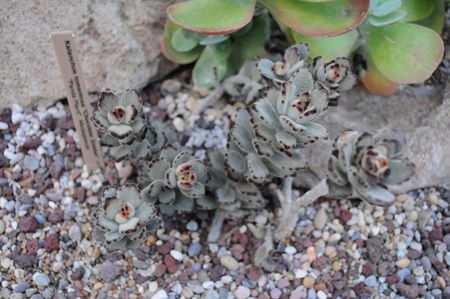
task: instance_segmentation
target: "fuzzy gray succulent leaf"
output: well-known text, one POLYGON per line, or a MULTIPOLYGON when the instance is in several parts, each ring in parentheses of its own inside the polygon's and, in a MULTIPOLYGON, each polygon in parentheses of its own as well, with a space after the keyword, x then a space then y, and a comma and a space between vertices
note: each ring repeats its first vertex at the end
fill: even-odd
POLYGON ((253 213, 263 208, 266 203, 259 190, 254 184, 240 181, 240 182, 233 181, 228 175, 226 165, 227 159, 221 151, 215 150, 208 153, 208 155, 210 162, 210 166, 208 170, 210 179, 206 185, 208 191, 212 192, 216 207, 230 217, 241 217, 250 213, 253 213))
POLYGON ((94 112, 93 122, 101 131, 109 134, 123 144, 130 144, 136 137, 141 135, 145 130, 147 126, 142 111, 142 103, 139 93, 135 90, 127 90, 124 92, 117 95, 111 91, 106 91, 102 93, 98 101, 98 110, 94 112))
POLYGON ((91 218, 96 230, 96 238, 101 239, 109 250, 114 250, 134 247, 136 243, 145 239, 147 234, 146 225, 158 218, 155 213, 155 208, 141 197, 140 192, 136 186, 132 185, 126 185, 117 189, 110 187, 103 190, 99 195, 101 203, 98 207, 94 208, 91 213, 91 218))
POLYGON ((275 82, 284 82, 288 80, 290 76, 298 70, 306 65, 306 59, 309 54, 309 50, 306 44, 297 44, 288 48, 285 53, 284 57, 282 61, 274 62, 268 59, 261 59, 258 64, 258 68, 263 76, 275 82))
POLYGON ((399 184, 409 179, 415 173, 415 165, 405 157, 401 156, 400 152, 403 142, 403 138, 394 139, 390 139, 379 136, 373 136, 367 133, 361 133, 354 131, 346 131, 335 140, 332 156, 329 161, 329 180, 340 188, 347 187, 351 188, 354 196, 359 197, 374 205, 386 206, 393 203, 395 199, 394 195, 389 191, 386 185, 393 184, 399 184))
POLYGON ((143 187, 142 194, 146 200, 153 203, 160 208, 162 212, 172 214, 178 212, 192 211, 194 203, 194 199, 202 198, 205 194, 205 184, 208 178, 207 170, 204 164, 200 161, 194 158, 189 152, 183 151, 178 152, 173 147, 167 147, 161 151, 160 156, 147 164, 142 166, 140 172, 143 177, 140 182, 143 187))
POLYGON ((224 80, 223 85, 225 91, 230 95, 235 98, 241 99, 244 103, 249 104, 253 102, 264 86, 261 81, 262 79, 261 74, 259 70, 255 61, 247 61, 241 68, 238 74, 229 77, 224 80))

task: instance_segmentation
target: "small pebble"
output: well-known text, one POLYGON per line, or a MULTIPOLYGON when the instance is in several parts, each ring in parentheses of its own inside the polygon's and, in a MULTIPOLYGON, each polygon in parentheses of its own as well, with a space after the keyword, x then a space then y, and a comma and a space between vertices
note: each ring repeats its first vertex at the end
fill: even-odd
POLYGON ((178 261, 182 261, 183 259, 183 254, 180 252, 176 250, 172 250, 171 249, 170 254, 174 259, 178 261))
POLYGON ((187 230, 192 231, 197 231, 198 227, 198 225, 196 221, 192 220, 188 222, 186 226, 187 230))
POLYGON ((316 228, 317 229, 322 230, 327 222, 328 218, 325 209, 321 208, 316 214, 314 220, 314 225, 316 228))
POLYGON ((303 279, 303 286, 306 288, 311 288, 313 287, 315 282, 315 278, 309 275, 307 276, 303 279))
POLYGON ((239 267, 239 263, 231 256, 227 255, 220 257, 220 261, 221 265, 231 271, 236 271, 239 267))
POLYGON ((162 289, 162 290, 157 291, 151 298, 152 299, 167 299, 169 298, 167 293, 166 291, 162 289))
POLYGON ((285 253, 289 255, 294 255, 297 251, 297 249, 295 247, 291 246, 287 246, 285 249, 285 253))
POLYGON ((251 293, 249 288, 248 288, 244 286, 239 286, 234 293, 237 299, 244 299, 249 297, 251 293))
POLYGON ((33 280, 35 284, 39 287, 43 287, 48 285, 50 283, 50 279, 49 278, 46 274, 37 272, 33 276, 33 280))

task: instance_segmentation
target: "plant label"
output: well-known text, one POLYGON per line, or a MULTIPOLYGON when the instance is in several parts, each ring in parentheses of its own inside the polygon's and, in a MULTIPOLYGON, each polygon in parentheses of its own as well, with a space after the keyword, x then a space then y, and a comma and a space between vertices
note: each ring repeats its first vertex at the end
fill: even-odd
POLYGON ((70 109, 76 130, 79 137, 82 155, 87 166, 91 170, 104 166, 102 151, 97 132, 91 120, 92 110, 87 91, 78 54, 74 40, 74 34, 70 31, 64 32, 55 32, 51 33, 51 37, 66 90, 70 109))

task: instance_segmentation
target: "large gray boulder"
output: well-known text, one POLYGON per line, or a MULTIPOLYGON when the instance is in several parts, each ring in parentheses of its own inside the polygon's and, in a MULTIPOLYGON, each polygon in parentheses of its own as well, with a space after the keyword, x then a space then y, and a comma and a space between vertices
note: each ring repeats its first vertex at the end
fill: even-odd
POLYGON ((106 88, 121 90, 128 88, 141 88, 151 80, 166 73, 170 66, 160 55, 159 39, 163 31, 166 6, 173 1, 159 0, 108 1, 94 0, 68 1, 64 0, 36 1, 17 0, 15 1, 2 1, 0 8, 0 107, 8 106, 15 102, 24 105, 48 105, 61 98, 66 97, 53 47, 49 35, 52 31, 63 31, 70 30, 75 32, 77 47, 80 54, 88 90, 92 92, 101 91, 106 88))
POLYGON ((346 129, 352 129, 374 133, 380 130, 398 130, 404 132, 407 142, 403 150, 404 155, 410 158, 416 165, 416 173, 408 182, 389 188, 394 192, 399 193, 423 187, 450 184, 450 82, 445 88, 424 86, 425 87, 407 87, 402 91, 391 97, 386 97, 371 95, 366 92, 360 87, 342 95, 336 108, 330 108, 324 117, 323 123, 327 128, 330 134, 330 140, 323 141, 308 147, 305 152, 311 168, 320 177, 325 177, 327 173, 327 164, 334 139, 338 134, 346 129))

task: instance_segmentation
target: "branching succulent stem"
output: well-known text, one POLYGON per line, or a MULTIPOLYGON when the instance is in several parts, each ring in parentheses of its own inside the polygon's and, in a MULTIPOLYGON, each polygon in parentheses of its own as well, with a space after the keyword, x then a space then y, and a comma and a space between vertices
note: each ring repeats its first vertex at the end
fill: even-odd
POLYGON ((281 241, 290 235, 297 225, 299 218, 299 212, 300 208, 313 203, 317 199, 328 194, 329 192, 326 180, 323 180, 302 196, 295 200, 292 199, 292 177, 285 179, 283 186, 283 192, 278 192, 282 210, 275 233, 276 241, 281 241))

